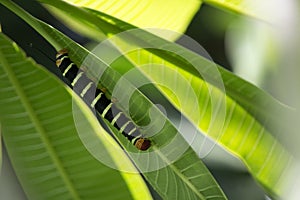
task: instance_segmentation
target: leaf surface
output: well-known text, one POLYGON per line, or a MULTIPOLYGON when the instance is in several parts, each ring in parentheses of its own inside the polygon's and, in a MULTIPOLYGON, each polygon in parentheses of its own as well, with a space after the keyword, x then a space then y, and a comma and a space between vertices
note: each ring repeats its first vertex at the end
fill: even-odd
POLYGON ((0 171, 1 173, 2 165, 2 159, 3 161, 2 157, 3 153, 2 155, 2 140, 1 129, 1 125, 0 127, 0 171))
POLYGON ((267 1, 261 1, 241 0, 203 0, 203 3, 215 6, 221 9, 228 11, 232 11, 238 13, 239 15, 246 16, 250 16, 257 19, 269 21, 268 16, 266 11, 265 13, 265 9, 271 5, 267 6, 270 3, 267 1))
MULTIPOLYGON (((81 10, 61 3, 62 7, 70 13, 72 17, 91 22, 95 26, 94 30, 109 37, 121 53, 126 55, 136 67, 140 69, 153 83, 159 83, 163 80, 173 80, 166 83, 165 87, 158 86, 173 105, 179 110, 202 131, 235 155, 242 159, 251 173, 269 193, 275 196, 282 194, 282 174, 285 173, 293 159, 286 146, 282 145, 274 136, 281 133, 286 128, 281 122, 280 115, 289 114, 293 112, 290 108, 282 104, 260 89, 225 70, 208 60, 180 46, 153 35, 140 29, 134 32, 135 27, 106 14, 88 9, 81 10), (163 65, 165 68, 139 67, 150 63, 163 65), (167 88, 178 87, 176 98, 167 88), (190 93, 195 93, 196 101, 190 101, 190 93), (184 85, 184 80, 189 86, 191 90, 179 87, 184 85), (121 38, 118 34, 124 31, 130 32, 121 38), (195 110, 195 102, 200 111, 195 110), (279 160, 284 160, 280 164, 276 163, 279 160), (185 77, 181 81, 179 76, 185 77), (130 53, 133 49, 137 52, 130 53), (178 99, 182 100, 180 105, 178 99)), ((125 73, 131 69, 132 65, 123 65, 122 73, 125 73)), ((102 60, 109 63, 109 58, 102 56, 102 60)), ((42 0, 51 5, 50 1, 42 0)))
MULTIPOLYGON (((107 134, 100 126, 89 110, 77 96, 72 97, 72 92, 68 89, 56 78, 32 60, 25 57, 24 53, 12 42, 1 33, 0 38, 0 70, 1 74, 0 81, 0 113, 4 140, 14 168, 23 187, 29 199, 98 199, 103 196, 107 199, 117 199, 121 197, 129 199, 151 199, 151 195, 139 174, 127 174, 108 167, 100 162, 89 153, 78 134, 79 128, 84 128, 87 134, 98 134, 97 143, 101 150, 108 155, 109 148, 118 147, 112 139, 104 139, 103 135, 107 134), (81 123, 74 124, 74 111, 81 117, 81 123)), ((112 161, 117 169, 123 170, 119 162, 137 172, 124 153, 119 155, 121 159, 110 153, 112 161)))
MULTIPOLYGON (((114 129, 112 128, 114 134, 130 155, 129 156, 134 160, 136 165, 143 173, 145 177, 149 182, 159 193, 165 199, 227 199, 210 173, 192 149, 188 145, 178 132, 172 123, 133 86, 126 79, 124 84, 120 85, 120 90, 124 89, 127 91, 132 88, 134 90, 134 94, 130 103, 130 113, 134 119, 136 115, 148 113, 147 110, 151 107, 154 114, 157 120, 153 122, 155 128, 157 124, 163 125, 157 134, 149 139, 153 140, 153 144, 150 152, 142 153, 135 148, 114 129)), ((90 53, 86 58, 88 52, 80 46, 62 34, 51 27, 35 19, 9 2, 5 2, 6 6, 11 9, 31 25, 47 39, 52 44, 58 49, 63 48, 67 48, 71 58, 79 67, 83 60, 88 61, 89 66, 97 66, 97 69, 103 72, 102 76, 100 80, 104 87, 111 91, 113 90, 116 84, 121 78, 120 74, 106 65, 106 63, 101 59, 90 53)), ((91 135, 86 141, 92 141, 97 136, 91 135)), ((92 154, 97 157, 99 151, 93 151, 93 148, 88 150, 96 154, 92 154)), ((121 95, 119 101, 122 102, 122 97, 121 95)), ((146 115, 145 119, 150 119, 146 115)), ((126 91, 124 94, 126 98, 126 91)))
MULTIPOLYGON (((174 40, 179 36, 175 32, 183 33, 186 29, 195 14, 199 9, 202 2, 198 0, 189 0, 185 1, 177 0, 167 0, 163 1, 155 0, 145 0, 141 1, 137 0, 126 0, 118 1, 120 0, 106 1, 86 0, 82 1, 74 0, 67 0, 66 2, 76 5, 76 6, 89 8, 100 11, 109 15, 114 16, 138 27, 143 28, 149 28, 158 29, 158 31, 153 30, 153 33, 159 33, 159 29, 165 29, 174 31, 173 34, 164 35, 165 39, 174 40)), ((90 34, 87 29, 83 28, 77 23, 76 25, 72 23, 77 30, 86 34, 90 34)), ((68 16, 64 16, 60 18, 66 21, 68 16)))

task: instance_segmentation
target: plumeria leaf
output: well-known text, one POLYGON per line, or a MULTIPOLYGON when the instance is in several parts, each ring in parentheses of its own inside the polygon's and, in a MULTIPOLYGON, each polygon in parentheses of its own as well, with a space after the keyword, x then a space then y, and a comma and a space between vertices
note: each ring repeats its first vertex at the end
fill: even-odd
MULTIPOLYGON (((130 99, 129 112, 134 120, 140 113, 146 114, 145 119, 154 119, 150 117, 155 115, 155 119, 149 128, 160 126, 157 134, 153 136, 144 134, 149 137, 153 143, 148 152, 142 153, 135 148, 115 129, 111 128, 114 134, 125 149, 130 157, 148 181, 158 192, 164 199, 227 199, 212 176, 205 166, 181 135, 175 127, 166 116, 132 85, 128 79, 123 79, 120 73, 111 68, 100 58, 93 54, 89 54, 86 50, 56 30, 44 23, 34 18, 9 1, 1 1, 5 6, 12 10, 34 28, 42 35, 58 50, 62 48, 68 48, 71 59, 79 66, 96 66, 99 71, 103 73, 100 79, 102 85, 110 91, 114 90, 117 83, 123 81, 118 89, 122 91, 128 91, 131 89, 134 93, 130 99)), ((91 141, 97 141, 98 135, 92 134, 87 134, 83 141, 87 148, 96 158, 100 158, 101 149, 92 145, 91 141)), ((126 98, 129 93, 123 92, 118 101, 122 102, 122 98, 126 98)), ((79 116, 79 122, 84 118, 79 116)), ((119 153, 116 147, 114 153, 119 153)), ((105 121, 108 126, 110 125, 105 121)))

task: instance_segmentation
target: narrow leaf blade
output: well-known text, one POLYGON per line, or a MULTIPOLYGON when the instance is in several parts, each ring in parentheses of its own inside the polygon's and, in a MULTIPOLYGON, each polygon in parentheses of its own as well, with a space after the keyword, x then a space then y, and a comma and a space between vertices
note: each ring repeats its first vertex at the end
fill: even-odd
MULTIPOLYGON (((83 144, 77 133, 77 128, 74 123, 72 103, 80 108, 79 112, 82 116, 82 123, 76 126, 85 126, 86 130, 101 135, 107 134, 100 126, 89 110, 76 96, 72 98, 70 91, 66 90, 62 83, 31 60, 26 58, 23 52, 13 43, 1 33, 0 38, 1 47, 0 51, 1 89, 0 106, 1 114, 0 118, 2 123, 4 140, 14 167, 28 198, 33 199, 97 199, 104 195, 106 199, 127 198, 141 198, 152 199, 141 177, 137 174, 131 174, 121 173, 102 164, 91 155, 83 144), (140 192, 129 191, 127 186, 133 180, 138 184, 135 189, 140 192)), ((99 143, 103 145, 101 150, 105 152, 113 142, 97 137, 99 143)), ((124 155, 120 155, 124 164, 131 165, 124 155)))
MULTIPOLYGON (((185 1, 177 0, 167 0, 163 1, 155 0, 133 1, 132 0, 122 1, 114 0, 116 1, 103 1, 87 0, 83 1, 67 0, 66 2, 73 4, 79 7, 84 7, 89 8, 100 11, 109 15, 114 16, 138 27, 143 28, 164 29, 173 30, 174 34, 165 35, 165 39, 173 40, 177 38, 178 36, 177 32, 181 33, 185 31, 189 23, 193 17, 200 7, 202 2, 198 0, 189 0, 185 1)), ((89 34, 88 32, 77 24, 77 29, 81 32, 89 34)), ((69 16, 64 16, 60 19, 64 20, 69 16)), ((153 33, 155 34, 155 30, 153 33)))
MULTIPOLYGON (((282 194, 281 174, 287 170, 290 163, 293 158, 284 146, 274 137, 270 133, 276 134, 284 130, 278 114, 292 113, 292 110, 279 102, 263 91, 223 69, 218 67, 219 72, 224 84, 223 86, 226 91, 225 118, 223 130, 217 129, 222 125, 215 122, 222 117, 216 115, 216 111, 200 119, 205 122, 199 125, 199 118, 190 109, 189 104, 182 104, 188 107, 179 107, 176 102, 167 92, 162 90, 173 104, 194 122, 200 129, 207 133, 208 128, 214 129, 208 135, 221 144, 231 152, 240 157, 245 163, 253 175, 265 188, 270 193, 276 196, 282 194), (278 159, 285 160, 275 169, 272 168, 278 159), (216 116, 213 126, 209 128, 210 119, 216 116), (231 113, 238 113, 232 117, 231 113), (241 122, 240 119, 246 119, 241 122), (198 118, 192 118, 193 116, 198 118)), ((208 84, 212 89, 216 96, 222 96, 219 90, 222 90, 222 85, 217 85, 219 77, 214 75, 211 71, 213 63, 177 45, 164 40, 148 33, 141 29, 125 39, 121 37, 122 42, 115 44, 126 53, 131 45, 142 46, 149 46, 153 48, 147 49, 148 53, 143 53, 141 57, 145 59, 152 58, 154 54, 163 61, 168 63, 166 66, 177 72, 178 71, 189 80, 194 83, 191 84, 194 90, 200 92, 198 86, 202 84, 208 84), (192 60, 199 66, 201 71, 208 81, 203 82, 202 78, 198 75, 197 70, 193 69, 185 60, 192 60), (175 52, 181 52, 186 59, 184 60, 177 56, 171 53, 153 50, 163 48, 167 47, 175 52)), ((135 28, 135 27, 106 14, 86 9, 85 11, 90 12, 95 26, 100 25, 96 30, 105 34, 111 37, 111 33, 115 34, 135 28), (95 13, 98 17, 98 22, 94 17, 95 13)), ((209 98, 209 93, 205 91, 206 95, 198 95, 199 106, 204 110, 208 108, 201 99, 209 98)), ((143 70, 150 80, 155 80, 156 76, 164 73, 166 71, 154 72, 143 70)), ((76 16, 82 15, 82 18, 89 18, 87 13, 80 13, 78 9, 76 16)), ((71 13, 75 13, 76 8, 72 8, 65 5, 71 13)), ((186 99, 186 94, 180 91, 180 99, 186 99)), ((134 56, 133 61, 140 57, 134 56)))
MULTIPOLYGON (((153 142, 154 155, 166 168, 160 168, 153 174, 145 175, 148 181, 159 191, 161 196, 165 196, 170 199, 174 196, 174 191, 169 189, 162 191, 157 187, 157 177, 165 177, 166 174, 170 173, 174 174, 174 178, 176 181, 169 182, 171 189, 178 188, 184 185, 185 192, 190 199, 200 198, 205 199, 207 194, 209 196, 215 196, 221 199, 227 199, 203 163, 199 159, 195 153, 189 148, 187 150, 189 156, 180 155, 179 160, 184 163, 195 163, 197 164, 192 166, 199 169, 197 170, 192 170, 193 175, 189 174, 187 175, 182 172, 173 160, 169 160, 168 154, 173 152, 164 150, 163 146, 171 140, 175 138, 179 142, 180 146, 186 147, 187 145, 186 141, 181 137, 176 129, 155 106, 154 106, 136 89, 137 99, 141 99, 132 102, 142 102, 143 107, 142 112, 145 112, 149 106, 154 108, 154 110, 161 121, 165 122, 165 126, 160 130, 159 134, 152 138, 153 142), (197 177, 199 171, 203 171, 206 175, 204 179, 197 177), (189 179, 189 176, 196 177, 197 182, 194 182, 189 179), (213 186, 214 190, 208 190, 208 188, 213 186), (210 191, 206 194, 203 191, 210 191)), ((57 49, 64 47, 68 49, 72 60, 79 65, 87 55, 87 51, 62 34, 46 24, 37 20, 20 10, 15 8, 13 4, 6 2, 7 7, 13 10, 17 10, 17 14, 25 20, 53 44, 57 49)), ((105 87, 112 91, 116 83, 120 78, 119 74, 110 68, 106 68, 105 74, 106 72, 107 79, 101 79, 105 87)), ((113 130, 116 136, 127 150, 129 152, 137 150, 115 130, 113 130)), ((101 62, 101 59, 90 53, 90 57, 95 62, 99 69, 105 67, 105 63, 101 62)), ((139 162, 139 159, 136 159, 137 166, 141 169, 145 169, 147 163, 151 164, 155 166, 156 163, 148 162, 139 162)), ((140 107, 134 107, 133 111, 140 112, 140 107)), ((172 150, 176 152, 177 148, 173 148, 176 146, 171 146, 172 150)), ((128 88, 131 84, 122 86, 128 88)), ((139 156, 140 152, 136 155, 139 156)))

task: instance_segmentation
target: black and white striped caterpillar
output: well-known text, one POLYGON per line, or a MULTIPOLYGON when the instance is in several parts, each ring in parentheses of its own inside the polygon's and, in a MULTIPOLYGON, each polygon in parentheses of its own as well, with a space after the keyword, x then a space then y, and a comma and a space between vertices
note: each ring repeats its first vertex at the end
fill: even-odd
POLYGON ((104 92, 98 88, 94 82, 86 76, 85 72, 77 67, 70 59, 68 55, 68 52, 65 48, 57 52, 56 59, 56 64, 62 73, 63 76, 67 78, 70 82, 73 89, 91 108, 96 110, 102 117, 106 119, 115 127, 136 147, 140 150, 147 150, 151 145, 150 139, 143 138, 141 134, 136 126, 133 122, 129 120, 123 112, 117 108, 113 102, 105 96, 104 92))

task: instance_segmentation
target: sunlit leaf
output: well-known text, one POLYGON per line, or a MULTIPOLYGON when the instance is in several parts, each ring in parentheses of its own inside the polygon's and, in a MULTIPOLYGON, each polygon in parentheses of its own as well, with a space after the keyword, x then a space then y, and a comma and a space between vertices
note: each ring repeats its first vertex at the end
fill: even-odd
POLYGON ((247 16, 251 16, 255 18, 262 19, 266 20, 264 13, 262 13, 262 5, 264 1, 265 0, 260 1, 252 0, 254 1, 248 0, 203 0, 203 4, 204 3, 215 6, 224 10, 236 12, 236 13, 247 16))
MULTIPOLYGON (((93 19, 89 22, 94 22, 95 31, 99 30, 99 34, 104 34, 116 39, 113 41, 122 53, 129 52, 134 47, 139 47, 146 48, 127 55, 136 66, 143 66, 144 64, 153 63, 163 64, 165 68, 160 68, 155 71, 155 68, 147 67, 138 68, 143 71, 152 82, 158 82, 162 80, 174 80, 166 84, 167 89, 174 86, 179 88, 176 94, 176 98, 169 93, 171 92, 162 87, 158 86, 170 101, 188 118, 202 131, 208 135, 231 152, 242 159, 252 174, 265 188, 270 193, 276 196, 282 194, 281 176, 287 169, 292 158, 287 149, 270 133, 277 134, 284 129, 279 129, 275 125, 280 124, 280 119, 279 115, 290 112, 289 108, 283 105, 261 90, 227 71, 217 66, 217 74, 213 72, 215 64, 198 55, 175 44, 169 42, 150 34, 143 30, 133 31, 123 38, 116 34, 126 31, 136 28, 135 27, 103 13, 90 10, 81 11, 66 4, 61 4, 61 8, 68 11, 75 19, 80 16, 82 20, 93 19), (183 76, 192 90, 195 94, 200 112, 196 112, 193 102, 189 99, 190 95, 189 91, 185 88, 180 88, 183 82, 178 79, 178 75, 183 76), (225 103, 222 108, 218 108, 218 99, 220 99, 220 105, 222 105, 222 97, 225 103), (175 54, 161 50, 167 48, 175 54), (178 99, 185 103, 178 104, 178 99), (180 57, 175 53, 180 52, 180 57), (98 20, 94 17, 98 15, 98 20), (191 61, 195 66, 191 66, 191 61), (214 97, 214 101, 212 102, 212 96, 214 97), (283 160, 279 164, 278 160, 283 160), (90 17, 87 12, 91 13, 90 17)), ((107 62, 109 58, 103 56, 102 59, 107 62)), ((51 1, 46 3, 53 4, 51 1)), ((124 64, 123 71, 126 66, 124 64)))
POLYGON ((224 10, 234 12, 242 16, 249 16, 257 20, 273 24, 278 24, 279 21, 288 19, 290 14, 294 15, 298 11, 295 9, 297 5, 296 1, 286 1, 278 0, 274 1, 264 0, 203 0, 203 3, 211 5, 224 10))
MULTIPOLYGON (((130 105, 130 114, 134 115, 140 113, 147 114, 150 107, 155 117, 154 126, 163 122, 162 126, 157 135, 149 138, 154 142, 149 153, 141 153, 119 134, 113 127, 112 130, 129 155, 135 162, 136 166, 142 171, 144 176, 149 182, 158 192, 164 199, 207 199, 211 198, 218 199, 227 199, 205 166, 181 136, 173 125, 162 113, 135 88, 125 79, 123 83, 118 89, 125 91, 132 88, 134 91, 130 105), (172 159, 175 153, 175 159, 172 159)), ((113 90, 117 82, 122 78, 119 73, 109 67, 95 55, 89 54, 87 58, 87 51, 62 34, 51 27, 35 19, 8 1, 4 1, 4 5, 15 12, 39 32, 53 45, 58 49, 63 47, 69 49, 71 59, 78 65, 83 63, 84 58, 92 65, 96 65, 98 69, 104 73, 100 80, 104 87, 111 91, 113 90)), ((99 151, 93 151, 93 149, 89 149, 95 156, 99 155, 99 151)), ((96 137, 92 133, 90 138, 96 137)), ((122 102, 122 96, 118 100, 122 102)), ((123 92, 125 98, 127 93, 123 92)))
MULTIPOLYGON (((195 14, 199 9, 202 2, 199 0, 189 0, 185 1, 179 0, 167 0, 163 1, 155 0, 145 0, 141 1, 137 0, 132 1, 132 0, 123 1, 117 0, 110 1, 84 0, 79 1, 77 0, 66 0, 66 2, 79 6, 89 8, 100 11, 109 15, 114 16, 138 27, 142 28, 165 29, 174 31, 173 34, 164 35, 165 39, 173 40, 179 36, 174 32, 178 32, 180 33, 184 32, 195 14)), ((56 10, 56 14, 60 14, 60 19, 68 21, 68 25, 73 25, 72 27, 81 32, 85 34, 90 34, 89 29, 82 28, 80 24, 73 21, 68 16, 63 13, 56 10)), ((153 33, 158 33, 157 31, 153 30, 153 33)))
POLYGON ((1 124, 0 127, 0 171, 1 173, 2 163, 2 141, 1 128, 1 124))
MULTIPOLYGON (((110 41, 114 41, 117 46, 131 61, 136 66, 145 73, 152 83, 156 83, 158 87, 173 104, 176 108, 195 124, 198 128, 234 154, 241 158, 247 166, 254 177, 269 191, 276 194, 282 194, 282 187, 279 183, 281 182, 282 173, 286 171, 292 157, 286 149, 269 131, 267 125, 271 126, 273 122, 263 124, 259 123, 262 118, 272 120, 263 114, 259 118, 255 118, 250 112, 250 108, 254 108, 260 102, 253 102, 249 99, 241 104, 229 94, 224 95, 220 89, 197 77, 176 66, 170 60, 169 62, 158 56, 151 54, 145 50, 139 49, 134 52, 129 50, 132 43, 121 42, 118 36, 115 41, 113 36, 110 41), (248 107, 242 105, 252 105, 248 107), (278 164, 278 160, 283 161, 278 164)), ((225 87, 233 81, 240 84, 236 89, 242 88, 241 92, 244 90, 259 95, 258 89, 243 81, 233 76, 229 79, 223 79, 225 87)), ((194 143, 194 149, 201 149, 201 143, 194 143)), ((277 103, 271 97, 269 103, 277 103)), ((150 41, 154 44, 154 39, 150 41)), ((199 59, 198 63, 202 63, 199 59)), ((194 63, 197 63, 195 58, 194 63)), ((186 60, 193 60, 191 58, 186 60)))
POLYGON ((109 152, 117 169, 122 170, 122 164, 136 172, 135 169, 125 154, 113 155, 109 149, 118 147, 108 135, 104 138, 99 136, 107 134, 100 126, 87 107, 76 96, 72 97, 70 90, 66 90, 65 86, 56 78, 40 66, 35 63, 30 59, 26 58, 23 52, 5 36, 0 34, 0 69, 1 73, 0 86, 0 109, 4 140, 14 168, 29 199, 98 199, 103 196, 107 199, 127 198, 142 199, 152 199, 144 182, 138 174, 128 174, 124 172, 119 172, 102 164, 91 155, 83 144, 78 134, 78 129, 84 127, 86 134, 97 133, 98 145, 102 146, 101 151, 109 152), (77 109, 81 118, 81 123, 74 124, 74 113, 77 109))

